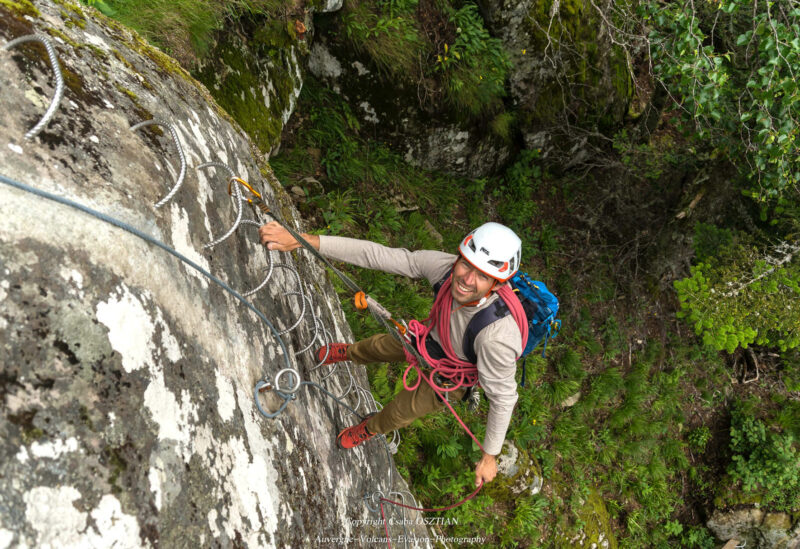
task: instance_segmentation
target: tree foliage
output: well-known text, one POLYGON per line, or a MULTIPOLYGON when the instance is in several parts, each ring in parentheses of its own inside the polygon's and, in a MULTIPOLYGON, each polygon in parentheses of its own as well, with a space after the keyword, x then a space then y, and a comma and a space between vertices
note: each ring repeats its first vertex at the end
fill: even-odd
POLYGON ((649 38, 654 74, 666 85, 682 112, 684 124, 693 129, 701 140, 708 139, 720 154, 726 154, 750 183, 747 194, 760 201, 790 196, 795 200, 800 176, 797 135, 800 116, 800 87, 795 74, 800 66, 800 2, 793 0, 781 2, 746 0, 718 0, 710 2, 651 2, 646 5, 645 20, 654 26, 649 38))

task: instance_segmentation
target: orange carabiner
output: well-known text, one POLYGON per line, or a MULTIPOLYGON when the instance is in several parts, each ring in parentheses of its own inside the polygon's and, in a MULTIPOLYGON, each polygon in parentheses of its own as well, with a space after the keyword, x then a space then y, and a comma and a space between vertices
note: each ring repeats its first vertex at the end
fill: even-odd
MULTIPOLYGON (((232 196, 232 185, 234 181, 242 185, 243 186, 259 199, 262 199, 261 195, 248 183, 242 179, 237 177, 230 177, 228 184, 228 194, 232 196)), ((247 199, 247 203, 253 203, 252 199, 247 199)))
POLYGON ((354 303, 356 308, 363 311, 367 309, 368 307, 367 299, 365 293, 362 291, 360 291, 355 294, 354 299, 354 303))
POLYGON ((405 327, 394 319, 390 318, 389 320, 391 320, 394 324, 401 335, 405 336, 407 331, 405 327))

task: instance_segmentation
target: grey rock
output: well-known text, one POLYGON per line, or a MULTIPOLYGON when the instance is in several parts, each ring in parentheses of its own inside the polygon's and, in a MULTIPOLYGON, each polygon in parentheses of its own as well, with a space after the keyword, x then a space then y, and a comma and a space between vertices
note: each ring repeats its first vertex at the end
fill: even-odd
POLYGON ((530 487, 530 491, 531 495, 535 495, 539 493, 543 486, 543 478, 535 474, 530 487))
POLYGON ((785 513, 769 512, 753 507, 746 507, 741 509, 723 510, 715 510, 706 526, 722 541, 736 539, 758 549, 795 549, 800 547, 800 521, 793 525, 791 516, 785 513))
POLYGON ((498 473, 504 476, 511 477, 515 476, 519 471, 518 461, 519 457, 519 451, 513 442, 506 440, 503 444, 503 449, 497 461, 498 461, 497 465, 498 473))
POLYGON ((367 60, 355 58, 351 48, 328 41, 326 36, 318 36, 309 56, 309 71, 345 98, 365 126, 396 149, 402 151, 407 162, 429 170, 439 170, 454 174, 472 177, 482 177, 496 172, 503 167, 510 157, 510 148, 505 142, 486 131, 478 131, 474 128, 457 123, 441 115, 442 108, 430 113, 419 108, 418 89, 395 81, 390 87, 378 72, 367 69, 367 60))
MULTIPOLYGON (((173 547, 193 542, 199 546, 300 547, 325 544, 324 538, 383 536, 383 528, 363 503, 364 494, 406 489, 378 439, 351 453, 336 449, 335 434, 355 418, 318 391, 304 388, 276 420, 260 416, 253 400, 254 383, 284 367, 283 352, 269 328, 231 296, 167 253, 128 233, 71 208, 0 184, 0 494, 0 547, 78 546, 173 547)), ((23 18, 0 7, 0 44, 23 34, 52 31, 68 85, 60 110, 36 139, 23 140, 53 90, 53 78, 36 45, 0 53, 0 127, 0 173, 115 216, 171 246, 240 291, 259 285, 267 266, 267 252, 258 244, 254 227, 242 226, 231 238, 211 249, 203 246, 232 225, 235 216, 227 192, 227 176, 219 171, 194 169, 202 162, 222 161, 261 191, 267 204, 300 228, 289 200, 255 146, 198 82, 132 33, 84 9, 85 27, 64 24, 61 5, 35 0, 40 16, 23 18), (156 126, 131 133, 130 126, 154 116, 174 124, 189 164, 184 185, 164 208, 153 208, 176 178, 177 154, 169 137, 156 126)), ((336 339, 352 339, 336 296, 321 267, 303 253, 293 256, 273 253, 275 261, 293 265, 314 289, 313 309, 336 339)), ((291 274, 277 270, 271 282, 252 299, 281 330, 291 326, 302 311, 291 274)), ((351 380, 340 371, 322 381, 310 352, 295 354, 315 339, 314 324, 307 320, 285 336, 289 363, 307 379, 318 381, 335 394, 345 394, 351 380)), ((406 531, 428 545, 426 529, 412 520, 406 531)), ((368 403, 352 389, 343 399, 363 412, 368 403)), ((274 411, 280 403, 273 393, 264 393, 261 405, 274 411)), ((365 371, 352 367, 358 385, 367 386, 365 371)))
POLYGON ((565 399, 565 400, 559 404, 562 408, 566 408, 574 406, 580 399, 581 394, 580 391, 565 399))

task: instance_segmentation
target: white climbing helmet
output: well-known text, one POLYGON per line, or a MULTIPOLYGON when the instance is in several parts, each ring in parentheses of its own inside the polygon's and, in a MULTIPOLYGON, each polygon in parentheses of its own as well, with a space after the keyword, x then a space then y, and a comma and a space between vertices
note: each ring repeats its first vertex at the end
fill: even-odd
POLYGON ((487 275, 501 282, 505 282, 513 276, 519 268, 521 256, 521 240, 511 229, 499 223, 489 222, 475 229, 466 236, 459 246, 459 251, 462 257, 477 269, 487 275))

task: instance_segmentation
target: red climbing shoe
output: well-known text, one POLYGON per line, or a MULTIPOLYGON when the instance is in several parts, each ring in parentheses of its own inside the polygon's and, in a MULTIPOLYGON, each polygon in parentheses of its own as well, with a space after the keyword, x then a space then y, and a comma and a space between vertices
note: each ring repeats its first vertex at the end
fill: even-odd
POLYGON ((347 348, 351 345, 346 343, 333 343, 329 346, 323 346, 316 350, 317 361, 325 361, 322 363, 328 365, 349 360, 347 356, 347 348), (327 351, 327 358, 325 357, 327 351))
POLYGON ((359 445, 375 436, 375 433, 370 433, 366 426, 368 419, 375 414, 370 414, 360 423, 345 429, 340 432, 337 438, 337 443, 340 448, 345 449, 350 449, 359 445))

